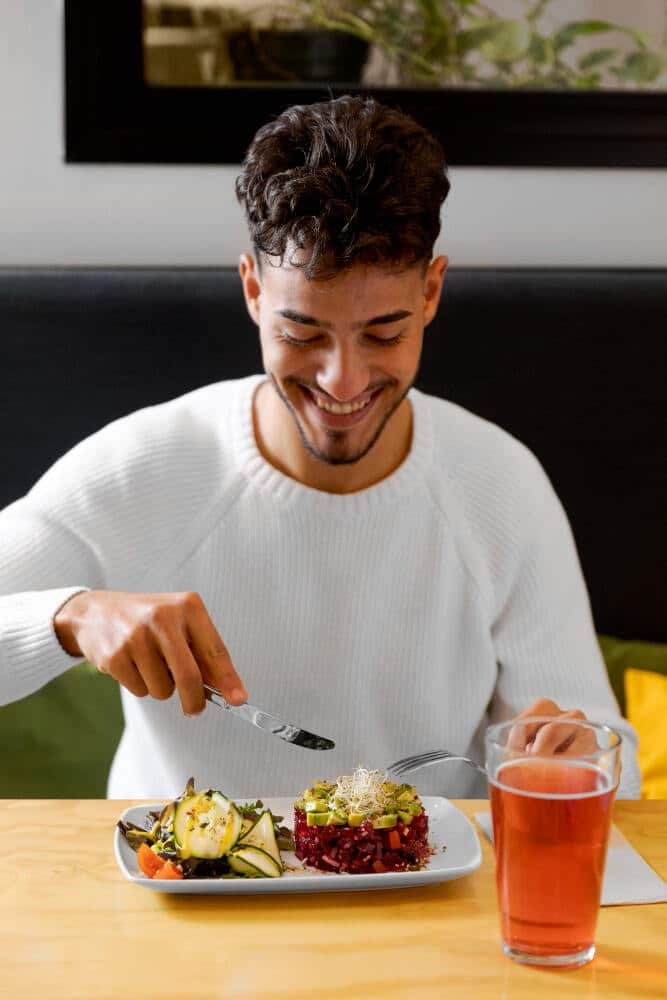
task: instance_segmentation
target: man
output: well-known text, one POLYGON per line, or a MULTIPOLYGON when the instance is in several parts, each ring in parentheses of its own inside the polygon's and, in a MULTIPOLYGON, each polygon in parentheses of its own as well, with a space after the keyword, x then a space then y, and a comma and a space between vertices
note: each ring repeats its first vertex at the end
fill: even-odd
MULTIPOLYGON (((408 117, 364 98, 346 98, 290 109, 255 135, 236 186, 250 229, 253 251, 240 257, 240 274, 247 307, 259 331, 266 375, 216 384, 117 421, 64 455, 27 495, 0 515, 2 624, 0 702, 23 697, 84 657, 121 683, 126 725, 108 783, 111 797, 173 796, 189 774, 232 795, 293 794, 316 778, 350 772, 358 764, 377 768, 411 752, 444 746, 483 758, 483 729, 490 722, 532 712, 551 716, 555 723, 516 731, 517 740, 531 751, 568 746, 568 717, 588 715, 616 726, 627 736, 623 791, 635 795, 638 781, 632 729, 620 719, 597 647, 585 588, 566 518, 542 469, 529 451, 503 431, 460 408, 413 390, 425 330, 438 306, 448 259, 432 254, 448 189, 443 153, 435 139, 408 117), (214 684, 235 705, 246 700, 336 741, 336 750, 318 755, 271 738, 205 705, 202 678, 214 684)), ((445 766, 418 777, 419 786, 461 795, 484 792, 470 777, 445 766)))

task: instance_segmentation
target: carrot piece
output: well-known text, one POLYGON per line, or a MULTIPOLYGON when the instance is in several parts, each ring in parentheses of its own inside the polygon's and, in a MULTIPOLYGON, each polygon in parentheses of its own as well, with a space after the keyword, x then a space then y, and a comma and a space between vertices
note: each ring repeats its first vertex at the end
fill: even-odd
POLYGON ((178 865, 174 864, 171 860, 166 860, 156 872, 154 877, 160 879, 169 879, 173 880, 178 879, 183 879, 184 877, 182 870, 178 865))
POLYGON ((372 866, 375 872, 378 873, 386 872, 387 870, 384 864, 379 860, 374 860, 372 866))
POLYGON ((164 862, 146 843, 142 843, 137 853, 137 858, 139 866, 144 874, 149 878, 153 878, 158 870, 163 866, 164 862))
POLYGON ((400 849, 401 844, 401 840, 400 835, 397 830, 390 830, 388 833, 388 837, 387 839, 389 848, 392 850, 396 850, 400 849))

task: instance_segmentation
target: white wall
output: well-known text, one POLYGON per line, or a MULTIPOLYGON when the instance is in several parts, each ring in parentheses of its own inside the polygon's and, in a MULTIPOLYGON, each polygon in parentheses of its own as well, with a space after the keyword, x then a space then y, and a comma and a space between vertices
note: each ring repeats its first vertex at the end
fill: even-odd
MULTIPOLYGON (((62 0, 0 0, 0 266, 94 264, 125 265, 202 265, 233 264, 247 243, 242 216, 233 194, 235 167, 74 166, 63 163, 62 0)), ((667 170, 581 170, 458 168, 451 171, 452 189, 446 208, 440 248, 458 265, 667 266, 667 170)))

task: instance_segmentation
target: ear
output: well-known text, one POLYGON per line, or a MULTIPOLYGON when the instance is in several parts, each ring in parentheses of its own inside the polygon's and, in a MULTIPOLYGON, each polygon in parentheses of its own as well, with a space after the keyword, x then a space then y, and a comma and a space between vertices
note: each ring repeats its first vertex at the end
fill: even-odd
POLYGON ((239 273, 242 283, 243 292, 248 312, 255 325, 259 325, 261 286, 257 270, 254 259, 250 254, 244 253, 239 257, 239 273))
POLYGON ((428 325, 435 316, 439 303, 445 276, 449 261, 447 256, 439 256, 432 261, 428 268, 424 278, 423 290, 424 308, 424 326, 428 325))

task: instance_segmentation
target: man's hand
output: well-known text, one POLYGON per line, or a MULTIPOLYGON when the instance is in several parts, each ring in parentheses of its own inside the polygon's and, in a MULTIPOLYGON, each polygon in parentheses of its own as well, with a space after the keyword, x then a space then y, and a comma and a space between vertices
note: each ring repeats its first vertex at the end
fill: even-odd
POLYGON ((192 592, 156 594, 101 591, 79 593, 66 602, 54 618, 54 625, 59 641, 68 653, 84 657, 102 672, 110 675, 137 697, 151 696, 160 700, 170 698, 176 686, 185 715, 196 715, 205 708, 203 681, 215 686, 231 704, 242 704, 247 698, 246 691, 232 664, 230 656, 199 595, 192 592))
POLYGON ((568 719, 586 720, 585 714, 577 709, 564 711, 553 701, 546 699, 539 699, 517 716, 508 738, 508 747, 520 751, 525 751, 543 755, 559 754, 575 756, 591 754, 599 749, 594 731, 585 727, 568 725, 568 719), (550 717, 554 720, 544 723, 526 723, 520 721, 531 716, 550 717))

